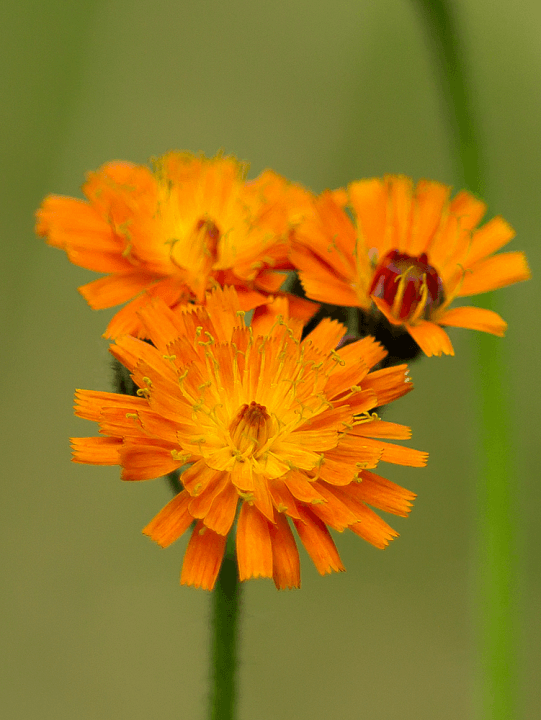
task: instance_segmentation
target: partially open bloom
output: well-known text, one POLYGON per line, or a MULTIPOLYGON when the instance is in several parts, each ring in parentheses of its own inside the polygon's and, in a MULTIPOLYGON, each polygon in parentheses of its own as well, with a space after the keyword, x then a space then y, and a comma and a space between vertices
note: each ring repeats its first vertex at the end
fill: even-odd
POLYGON ((408 513, 415 495, 372 472, 380 460, 410 466, 424 466, 427 454, 382 439, 405 439, 410 437, 410 428, 380 419, 371 411, 407 393, 412 388, 405 365, 369 372, 387 353, 370 336, 335 351, 346 329, 336 321, 324 320, 301 342, 302 322, 289 318, 286 298, 276 299, 272 311, 255 312, 251 327, 246 327, 235 289, 228 288, 208 294, 205 306, 188 305, 173 313, 159 298, 139 312, 152 345, 131 336, 118 337, 111 353, 130 370, 140 397, 83 390, 77 391, 76 414, 99 423, 101 437, 73 438, 74 461, 82 463, 122 465, 124 480, 143 480, 158 477, 189 464, 180 477, 184 489, 165 506, 143 531, 163 547, 170 545, 195 522, 184 560, 180 583, 212 590, 223 556, 226 540, 240 507, 236 529, 236 549, 240 579, 271 576, 279 589, 300 586, 299 558, 290 520, 321 575, 344 569, 327 527, 342 531, 347 528, 381 549, 398 534, 367 505, 402 516, 408 513))
POLYGON ((348 190, 326 191, 316 200, 316 215, 307 217, 298 230, 291 257, 308 297, 337 305, 356 306, 367 312, 378 310, 395 326, 401 326, 410 334, 426 355, 454 354, 450 340, 442 325, 471 328, 502 336, 506 328, 506 322, 493 311, 476 307, 448 307, 456 297, 464 297, 496 289, 529 278, 529 270, 523 252, 493 254, 513 238, 514 230, 499 216, 478 227, 486 209, 485 204, 464 190, 450 200, 450 188, 437 182, 420 180, 415 187, 411 179, 401 176, 387 176, 382 179, 369 179, 350 183, 348 190), (354 223, 346 211, 346 204, 352 210, 354 223))
MULTIPOLYGON (((288 258, 290 231, 300 220, 309 204, 309 192, 268 170, 251 182, 246 181, 247 166, 232 157, 219 156, 210 159, 185 152, 171 152, 156 160, 154 173, 148 167, 117 161, 108 163, 89 175, 82 189, 88 201, 53 195, 47 196, 37 214, 37 233, 46 237, 50 245, 64 249, 73 263, 108 275, 78 288, 93 309, 105 308, 131 301, 112 318, 105 335, 113 337, 126 333, 140 335, 141 327, 137 311, 152 296, 159 296, 171 307, 190 301, 202 302, 208 289, 226 284, 237 286, 243 309, 248 310, 268 301, 269 295, 278 291, 285 277, 283 270, 291 267, 288 258)), ((301 300, 294 300, 293 313, 305 319, 318 308, 301 300)))

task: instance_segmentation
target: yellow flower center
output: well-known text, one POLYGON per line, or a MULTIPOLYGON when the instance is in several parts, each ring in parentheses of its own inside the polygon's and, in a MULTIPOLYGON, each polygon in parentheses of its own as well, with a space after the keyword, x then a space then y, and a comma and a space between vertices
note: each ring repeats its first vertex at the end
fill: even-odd
POLYGON ((184 234, 181 239, 166 240, 171 247, 170 258, 174 265, 185 272, 185 281, 195 295, 198 302, 202 302, 205 293, 208 289, 208 280, 218 256, 218 247, 221 233, 215 222, 209 217, 203 217, 196 222, 192 229, 184 234))
POLYGON ((244 403, 231 423, 229 430, 232 441, 239 453, 237 459, 242 461, 254 455, 267 441, 272 434, 272 426, 270 416, 264 406, 253 401, 249 405, 244 403))
POLYGON ((202 248, 203 254, 208 256, 214 262, 217 255, 217 248, 220 235, 220 231, 214 221, 208 218, 198 220, 196 225, 196 229, 202 248))

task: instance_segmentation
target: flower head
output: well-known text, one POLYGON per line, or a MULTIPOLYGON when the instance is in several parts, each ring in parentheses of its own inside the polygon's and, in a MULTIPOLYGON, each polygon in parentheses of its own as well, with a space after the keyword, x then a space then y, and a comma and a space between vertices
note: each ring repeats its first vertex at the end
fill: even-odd
POLYGON ((326 191, 316 201, 316 214, 307 217, 298 229, 291 257, 300 272, 300 277, 308 297, 338 305, 357 306, 367 312, 375 309, 383 314, 393 326, 401 326, 410 334, 426 355, 454 354, 450 340, 442 325, 471 328, 502 336, 507 324, 493 311, 475 307, 448 307, 456 297, 464 297, 496 289, 529 278, 529 270, 523 252, 493 254, 513 238, 515 231, 500 217, 495 217, 481 227, 477 227, 486 210, 485 204, 464 190, 450 200, 450 188, 440 183, 422 180, 415 186, 411 179, 401 176, 387 176, 382 179, 363 180, 351 183, 347 190, 326 191), (352 210, 354 223, 345 210, 346 204, 352 210))
POLYGON ((407 393, 412 388, 405 365, 369 372, 387 354, 370 336, 335 351, 346 329, 335 321, 325 320, 302 341, 302 323, 288 317, 287 300, 281 298, 254 315, 251 327, 246 327, 235 289, 228 288, 210 293, 204 306, 186 306, 174 313, 158 299, 139 312, 153 346, 131 336, 118 337, 112 348, 113 355, 130 370, 140 397, 82 390, 77 391, 76 414, 99 423, 101 438, 73 438, 74 461, 95 464, 120 464, 125 481, 155 478, 189 464, 180 477, 184 489, 165 506, 143 531, 165 548, 196 522, 185 556, 180 582, 212 590, 220 567, 226 541, 240 507, 236 529, 236 545, 240 579, 271 576, 279 589, 300 586, 299 558, 290 520, 321 575, 344 569, 327 527, 340 531, 348 528, 380 549, 398 534, 367 505, 405 517, 415 495, 372 472, 380 460, 412 466, 424 466, 427 454, 381 440, 410 438, 409 428, 379 419, 372 410, 407 393))
MULTIPOLYGON (((246 182, 247 166, 232 157, 219 156, 210 159, 185 152, 171 152, 155 161, 155 170, 125 162, 114 161, 89 174, 83 190, 87 200, 51 195, 46 198, 37 213, 37 234, 46 237, 49 244, 64 249, 73 263, 108 275, 78 289, 95 310, 130 302, 114 316, 105 333, 111 338, 126 333, 140 335, 142 327, 136 311, 152 296, 159 296, 171 307, 190 301, 202 302, 208 289, 226 284, 237 286, 243 309, 248 310, 269 301, 269 294, 278 291, 285 277, 283 270, 291 267, 288 257, 290 231, 300 221, 309 203, 309 193, 268 169, 252 182, 246 182)), ((293 311, 305 320, 317 307, 296 300, 293 311)))

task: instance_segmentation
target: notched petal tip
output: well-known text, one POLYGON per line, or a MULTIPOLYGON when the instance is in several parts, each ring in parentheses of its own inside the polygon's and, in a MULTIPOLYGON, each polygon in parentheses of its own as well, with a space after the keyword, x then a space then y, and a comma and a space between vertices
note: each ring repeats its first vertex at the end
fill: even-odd
POLYGON ((406 325, 407 330, 421 349, 428 357, 435 356, 440 357, 442 354, 455 356, 454 350, 449 337, 445 331, 438 325, 432 322, 423 320, 414 325, 406 325))

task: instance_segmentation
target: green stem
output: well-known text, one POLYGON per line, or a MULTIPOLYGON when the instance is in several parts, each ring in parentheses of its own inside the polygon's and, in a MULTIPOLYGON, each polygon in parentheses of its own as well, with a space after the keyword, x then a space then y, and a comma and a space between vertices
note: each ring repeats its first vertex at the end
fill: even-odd
POLYGON ((454 145, 453 157, 455 164, 455 173, 460 183, 473 192, 482 193, 484 189, 484 173, 483 156, 471 93, 469 91, 466 55, 460 39, 460 27, 453 13, 452 4, 446 0, 414 0, 420 7, 439 76, 440 89, 454 145))
POLYGON ((165 476, 166 481, 169 486, 171 491, 173 495, 177 495, 178 493, 182 491, 183 487, 180 480, 180 472, 181 471, 177 470, 170 473, 165 476))
POLYGON ((212 597, 211 640, 211 663, 213 674, 209 710, 209 720, 235 720, 237 704, 237 658, 240 593, 233 535, 229 536, 226 552, 212 597))
POLYGON ((359 313, 358 308, 354 307, 346 307, 347 315, 347 322, 348 334, 353 335, 351 336, 359 337, 359 313))
POLYGON ((478 505, 478 544, 477 559, 478 567, 477 594, 479 618, 480 659, 482 678, 481 698, 484 718, 492 720, 518 720, 517 665, 516 591, 518 579, 516 551, 516 528, 515 506, 511 484, 514 478, 511 460, 509 417, 505 377, 505 366, 496 339, 484 335, 479 341, 476 354, 478 363, 477 378, 479 389, 479 417, 481 429, 481 446, 484 451, 479 458, 477 491, 478 505))
MULTIPOLYGON (((518 720, 517 685, 516 608, 517 562, 515 548, 516 525, 513 497, 510 487, 513 475, 510 441, 508 400, 505 388, 508 384, 506 366, 502 356, 501 340, 481 333, 476 339, 473 361, 478 397, 479 448, 477 471, 477 585, 476 590, 480 675, 480 717, 487 720, 518 720)), ((460 43, 460 28, 453 14, 453 4, 447 0, 417 0, 430 37, 440 75, 441 87, 455 146, 454 153, 458 178, 471 191, 481 193, 484 185, 482 156, 477 125, 468 86, 466 55, 460 43)), ((486 294, 478 304, 495 310, 492 294, 486 294)))
MULTIPOLYGON (((211 665, 213 674, 209 708, 209 720, 235 720, 237 707, 237 655, 240 600, 240 585, 238 579, 234 533, 228 535, 226 551, 212 596, 211 639, 211 665)), ((137 396, 137 388, 125 367, 115 360, 113 364, 115 389, 122 394, 137 396)), ((174 496, 182 490, 182 484, 180 479, 183 467, 166 475, 165 479, 174 496)))

